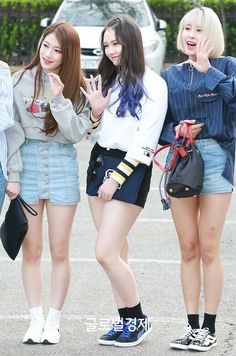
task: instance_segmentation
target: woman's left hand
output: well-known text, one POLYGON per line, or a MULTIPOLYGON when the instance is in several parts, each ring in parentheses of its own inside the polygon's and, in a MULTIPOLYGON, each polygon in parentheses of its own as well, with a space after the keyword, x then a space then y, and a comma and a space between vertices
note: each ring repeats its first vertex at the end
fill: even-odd
POLYGON ((99 187, 98 194, 98 198, 108 201, 112 199, 115 193, 119 186, 119 183, 114 180, 115 179, 109 178, 107 179, 106 179, 104 183, 99 187))
POLYGON ((206 38, 208 37, 203 37, 203 39, 197 44, 196 51, 196 61, 190 60, 190 58, 187 62, 193 65, 199 72, 206 73, 207 71, 211 66, 210 62, 209 61, 209 56, 211 52, 213 49, 213 47, 210 47, 210 41, 206 38))
POLYGON ((50 84, 52 95, 53 97, 57 97, 61 95, 63 91, 64 87, 64 85, 61 81, 60 76, 56 74, 51 72, 47 74, 49 75, 48 76, 50 84))
POLYGON ((107 95, 104 98, 102 91, 102 83, 101 74, 100 76, 99 74, 97 78, 94 78, 91 74, 90 77, 85 79, 86 87, 86 92, 81 86, 81 90, 88 100, 91 106, 93 115, 99 117, 103 112, 107 106, 110 100, 110 99, 112 91, 111 87, 108 91, 107 95))
MULTIPOLYGON (((190 135, 187 131, 187 125, 185 124, 191 124, 192 133, 192 137, 195 138, 200 132, 204 126, 204 123, 200 123, 196 124, 196 120, 184 120, 179 122, 183 124, 182 125, 180 129, 179 134, 181 136, 186 136, 187 139, 188 137, 189 139, 190 135)), ((177 126, 175 126, 174 131, 175 135, 176 134, 177 126)))

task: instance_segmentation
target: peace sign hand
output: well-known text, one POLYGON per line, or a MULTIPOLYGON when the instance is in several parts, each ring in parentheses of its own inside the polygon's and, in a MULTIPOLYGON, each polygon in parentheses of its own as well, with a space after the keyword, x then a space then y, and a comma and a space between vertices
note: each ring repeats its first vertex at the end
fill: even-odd
POLYGON ((110 99, 112 91, 111 87, 108 91, 107 95, 104 98, 102 91, 102 81, 100 73, 97 78, 94 78, 91 74, 90 77, 85 79, 86 86, 86 90, 83 89, 85 88, 80 87, 81 90, 88 100, 91 106, 93 115, 98 117, 99 116, 100 116, 107 106, 110 100, 110 99))

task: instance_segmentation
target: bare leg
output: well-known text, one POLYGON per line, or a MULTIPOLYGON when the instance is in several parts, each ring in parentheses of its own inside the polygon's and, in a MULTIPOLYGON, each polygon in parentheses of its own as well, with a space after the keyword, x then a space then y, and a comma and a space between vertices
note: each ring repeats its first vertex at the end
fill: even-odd
POLYGON ((76 210, 76 205, 66 206, 55 206, 51 205, 49 201, 47 201, 47 213, 49 228, 49 239, 52 262, 51 281, 51 307, 58 310, 62 309, 68 291, 70 280, 70 272, 69 251, 69 247, 70 235, 75 212, 76 210))
POLYGON ((30 344, 40 342, 44 326, 44 321, 42 305, 42 292, 41 269, 42 241, 42 225, 43 215, 44 201, 40 199, 39 204, 32 206, 38 212, 38 216, 33 216, 26 211, 26 215, 28 220, 28 231, 22 246, 23 251, 22 266, 22 278, 26 296, 30 310, 31 318, 31 323, 23 338, 23 343, 30 344))
MULTIPOLYGON (((94 223, 98 232, 99 228, 102 218, 102 216, 104 201, 95 197, 89 197, 89 202, 90 208, 94 223)), ((128 262, 128 252, 129 248, 128 243, 128 238, 127 236, 121 250, 120 256, 127 264, 128 262)), ((118 308, 122 308, 126 307, 123 300, 122 299, 119 294, 114 288, 112 285, 113 294, 118 308)))
POLYGON ((42 243, 42 227, 43 211, 44 201, 40 200, 39 204, 32 206, 38 212, 38 216, 33 216, 26 212, 27 217, 29 226, 28 231, 23 243, 22 275, 23 283, 28 304, 30 308, 42 306, 42 293, 41 270, 41 265, 42 243))
POLYGON ((231 193, 224 194, 204 195, 200 197, 200 210, 201 212, 199 228, 200 244, 201 257, 203 265, 204 296, 205 298, 205 311, 209 314, 216 314, 220 302, 223 285, 223 271, 220 252, 220 248, 222 231, 231 199, 231 193))
POLYGON ((198 213, 199 203, 198 198, 185 198, 181 199, 171 199, 171 210, 179 240, 181 256, 181 279, 182 287, 187 314, 198 314, 201 282, 200 263, 199 238, 198 237, 198 223, 199 217, 198 213))
MULTIPOLYGON (((98 231, 98 237, 96 245, 96 257, 105 270, 111 282, 112 286, 118 293, 122 301, 122 306, 131 307, 136 306, 139 302, 139 297, 135 280, 132 272, 129 266, 121 257, 121 251, 128 234, 132 226, 142 209, 140 207, 114 200, 108 202, 104 202, 103 205, 102 216, 98 231)), ((90 199, 90 206, 92 206, 92 211, 99 207, 96 200, 99 198, 90 199)))

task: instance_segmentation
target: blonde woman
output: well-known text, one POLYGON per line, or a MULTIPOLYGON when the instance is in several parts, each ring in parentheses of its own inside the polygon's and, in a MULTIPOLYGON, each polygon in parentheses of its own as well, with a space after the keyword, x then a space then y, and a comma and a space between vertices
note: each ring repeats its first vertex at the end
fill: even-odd
MULTIPOLYGON (((220 302, 223 285, 223 272, 220 251, 222 231, 232 195, 235 159, 236 107, 236 62, 235 58, 223 56, 224 46, 224 35, 219 18, 212 9, 205 7, 198 7, 188 12, 180 21, 177 43, 178 49, 184 53, 188 58, 184 63, 172 67, 161 74, 168 85, 169 97, 169 108, 165 126, 161 138, 163 142, 173 142, 175 128, 182 119, 191 123, 194 136, 204 161, 205 169, 203 187, 199 197, 177 199, 170 197, 172 214, 179 240, 181 255, 181 281, 188 322, 186 332, 179 338, 171 342, 170 347, 178 349, 187 349, 201 351, 207 351, 217 345, 217 339, 215 331, 215 321, 220 302), (201 266, 203 275, 204 305, 205 310, 203 322, 200 327, 199 318, 199 306, 201 286, 201 266)), ((167 160, 171 159, 173 152, 169 152, 167 160)), ((187 127, 183 127, 181 132, 182 136, 187 127)))

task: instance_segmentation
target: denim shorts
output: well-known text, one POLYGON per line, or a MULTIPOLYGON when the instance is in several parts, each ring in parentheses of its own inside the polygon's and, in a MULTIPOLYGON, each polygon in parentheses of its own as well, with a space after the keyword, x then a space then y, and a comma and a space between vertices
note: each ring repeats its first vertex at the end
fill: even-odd
POLYGON ((0 214, 1 212, 4 201, 5 196, 5 192, 6 180, 3 174, 1 163, 0 161, 0 214))
POLYGON ((49 142, 30 139, 26 139, 25 143, 21 146, 21 154, 23 166, 23 170, 20 176, 20 194, 25 201, 30 204, 37 204, 40 199, 49 199, 52 205, 76 205, 80 200, 79 179, 78 174, 77 151, 72 144, 63 144, 55 142, 49 142))
MULTIPOLYGON (((227 152, 213 139, 202 139, 200 140, 196 140, 197 145, 200 152, 204 161, 204 175, 203 186, 200 195, 232 192, 233 188, 232 184, 225 178, 222 175, 225 165, 227 158, 227 152)), ((167 158, 168 163, 171 159, 173 154, 173 150, 171 148, 167 158)))

